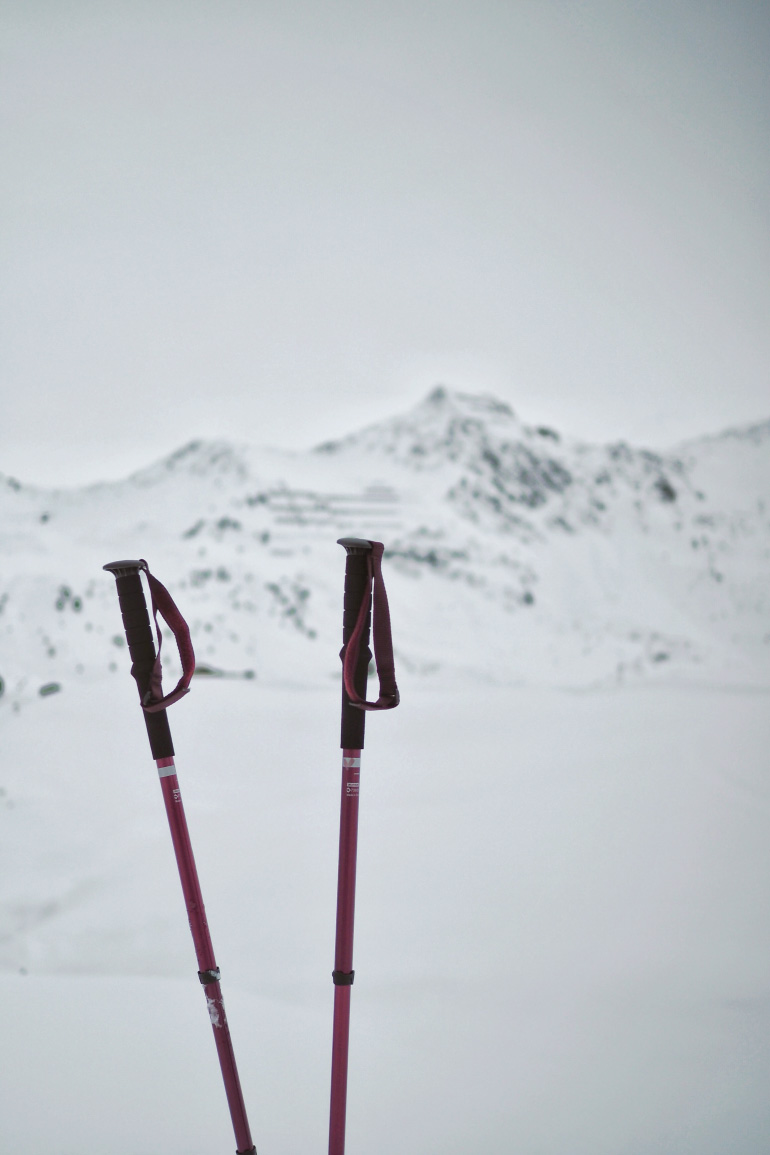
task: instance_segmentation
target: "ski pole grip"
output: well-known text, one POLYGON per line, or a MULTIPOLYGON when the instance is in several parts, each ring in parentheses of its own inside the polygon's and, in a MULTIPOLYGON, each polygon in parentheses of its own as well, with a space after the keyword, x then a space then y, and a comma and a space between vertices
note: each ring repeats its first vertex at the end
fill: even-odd
MULTIPOLYGON (((141 561, 125 560, 106 564, 103 569, 112 573, 116 580, 117 591, 127 643, 132 662, 131 673, 136 682, 141 704, 150 690, 150 684, 156 653, 144 591, 141 581, 140 574, 144 566, 141 561)), ((166 709, 151 713, 143 712, 152 754, 154 760, 173 757, 174 753, 166 709)))
MULTIPOLYGON (((368 555, 373 547, 370 541, 356 538, 342 538, 337 541, 347 552, 345 574, 343 616, 343 646, 339 656, 343 661, 348 642, 355 627, 362 601, 368 589, 368 555)), ((342 749, 360 749, 364 748, 365 712, 352 705, 345 689, 343 680, 342 694, 341 745, 342 749)), ((369 645, 371 618, 371 603, 366 614, 366 620, 354 676, 354 686, 361 698, 365 700, 369 664, 372 656, 369 645)), ((369 595, 371 601, 371 589, 369 595)))

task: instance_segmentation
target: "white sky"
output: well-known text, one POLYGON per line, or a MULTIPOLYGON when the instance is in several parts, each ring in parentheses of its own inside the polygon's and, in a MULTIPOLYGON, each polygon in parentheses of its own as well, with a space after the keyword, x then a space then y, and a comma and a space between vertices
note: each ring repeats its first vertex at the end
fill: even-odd
POLYGON ((770 233, 768 229, 770 8, 753 0, 506 0, 333 0, 126 0, 0 0, 0 471, 28 481, 66 484, 122 475, 198 435, 301 448, 416 403, 435 382, 503 397, 526 419, 596 440, 622 438, 656 445, 770 415, 770 233))

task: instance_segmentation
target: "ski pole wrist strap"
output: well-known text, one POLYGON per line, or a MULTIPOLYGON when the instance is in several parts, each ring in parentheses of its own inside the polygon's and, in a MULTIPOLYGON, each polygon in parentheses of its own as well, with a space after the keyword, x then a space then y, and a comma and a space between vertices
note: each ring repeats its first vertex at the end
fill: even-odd
POLYGON ((351 705, 363 710, 381 710, 392 709, 399 704, 400 696, 396 682, 390 617, 387 596, 381 570, 381 561, 384 550, 383 542, 371 542, 371 550, 367 552, 367 580, 354 628, 345 648, 343 663, 343 678, 346 693, 351 705), (372 633, 374 657, 379 684, 379 696, 376 702, 367 701, 360 696, 355 686, 355 677, 361 644, 366 627, 370 599, 372 606, 372 633))
POLYGON ((142 700, 142 706, 146 713, 159 712, 177 701, 189 692, 189 686, 195 670, 195 660, 189 627, 165 586, 150 573, 147 562, 140 558, 140 565, 144 569, 149 585, 153 617, 157 639, 157 651, 150 678, 149 687, 142 700), (168 695, 163 695, 161 658, 162 632, 158 622, 159 613, 171 630, 175 638, 182 667, 182 675, 174 689, 168 695))

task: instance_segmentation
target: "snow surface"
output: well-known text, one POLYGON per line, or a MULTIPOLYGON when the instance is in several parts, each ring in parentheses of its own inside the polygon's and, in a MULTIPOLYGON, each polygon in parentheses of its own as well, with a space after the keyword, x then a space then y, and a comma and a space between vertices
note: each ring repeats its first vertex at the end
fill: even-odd
MULTIPOLYGON (((770 1135, 770 1002, 768 701, 766 693, 661 687, 571 692, 539 688, 429 688, 407 675, 400 710, 370 719, 363 763, 348 1149, 374 1155, 520 1151, 549 1154, 757 1155, 770 1135)), ((128 678, 117 684, 40 701, 3 719, 4 775, 2 862, 4 1025, 0 1150, 68 1155, 201 1155, 230 1148, 231 1132, 157 781, 128 678)), ((325 1150, 330 1049, 339 758, 336 689, 308 691, 202 679, 172 714, 180 777, 257 1150, 274 1155, 325 1150)))
POLYGON ((0 1063, 0 1151, 80 1155, 203 1155, 232 1148, 232 1135, 160 795, 128 666, 112 579, 99 568, 115 558, 144 554, 189 617, 199 661, 230 675, 253 669, 257 677, 196 677, 191 694, 170 712, 182 788, 253 1133, 260 1155, 326 1150, 339 782, 339 626, 343 555, 333 538, 347 532, 383 538, 403 701, 397 712, 369 718, 363 763, 348 1135, 350 1153, 534 1155, 757 1155, 770 1135, 770 1002, 767 531, 768 429, 761 426, 682 446, 672 454, 571 444, 552 432, 527 430, 498 402, 437 391, 410 415, 302 456, 199 442, 123 483, 55 493, 3 486, 0 741, 0 961, 7 995, 0 1063))

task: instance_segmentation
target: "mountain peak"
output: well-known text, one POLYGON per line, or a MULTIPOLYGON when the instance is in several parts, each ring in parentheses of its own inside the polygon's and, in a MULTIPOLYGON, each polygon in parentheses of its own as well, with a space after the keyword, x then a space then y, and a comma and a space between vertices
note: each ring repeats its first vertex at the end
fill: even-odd
POLYGON ((508 404, 489 394, 469 394, 450 389, 441 383, 434 387, 417 407, 415 413, 422 409, 441 415, 454 414, 486 421, 498 419, 516 420, 515 413, 508 404))
POLYGON ((145 487, 161 483, 173 476, 206 479, 229 476, 242 480, 248 476, 252 447, 219 439, 194 439, 158 461, 131 474, 129 481, 138 486, 145 487))
POLYGON ((511 440, 518 440, 528 436, 528 432, 519 422, 510 406, 489 394, 466 394, 438 384, 412 409, 404 414, 373 424, 339 439, 316 446, 316 453, 335 454, 343 452, 384 454, 405 464, 421 469, 435 467, 446 461, 457 461, 477 452, 480 444, 491 434, 511 440))

